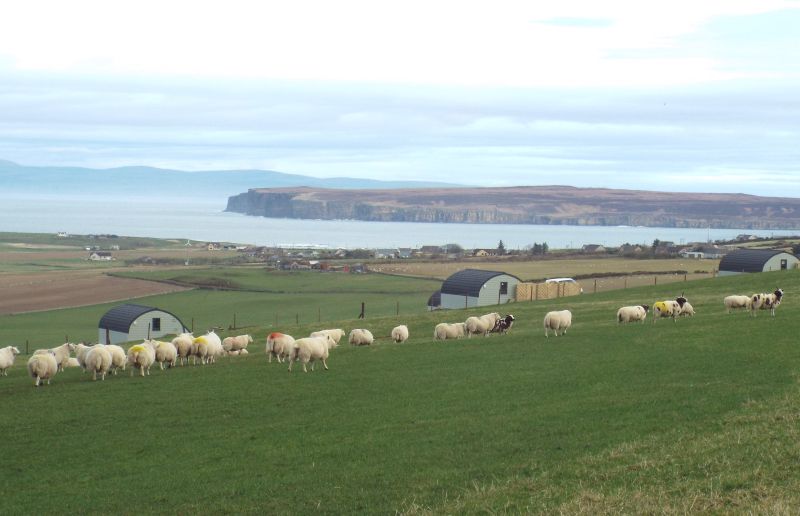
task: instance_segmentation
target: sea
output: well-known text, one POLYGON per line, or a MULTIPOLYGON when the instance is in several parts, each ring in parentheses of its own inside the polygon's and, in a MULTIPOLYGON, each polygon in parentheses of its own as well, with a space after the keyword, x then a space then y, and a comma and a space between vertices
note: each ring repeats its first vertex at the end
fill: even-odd
POLYGON ((523 249, 535 243, 546 243, 550 248, 575 249, 587 244, 617 246, 625 243, 650 245, 655 239, 680 244, 732 239, 743 233, 764 237, 797 236, 800 230, 764 230, 700 228, 671 228, 649 227, 492 224, 487 225, 395 222, 370 222, 351 220, 311 220, 268 218, 225 212, 225 199, 142 198, 110 199, 91 197, 4 197, 0 195, 0 232, 100 234, 225 242, 264 246, 343 249, 414 248, 429 245, 457 244, 466 249, 483 248, 496 248, 501 240, 507 249, 523 249))

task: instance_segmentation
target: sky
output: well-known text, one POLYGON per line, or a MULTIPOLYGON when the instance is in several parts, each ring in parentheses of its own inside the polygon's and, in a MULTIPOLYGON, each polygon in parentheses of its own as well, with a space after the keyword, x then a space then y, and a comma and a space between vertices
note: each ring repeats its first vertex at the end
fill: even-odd
POLYGON ((673 191, 739 192, 800 198, 800 0, 604 1, 307 1, 28 1, 0 3, 0 158, 25 165, 107 167, 141 165, 188 170, 263 169, 322 177, 427 180, 486 186, 563 185, 673 191))

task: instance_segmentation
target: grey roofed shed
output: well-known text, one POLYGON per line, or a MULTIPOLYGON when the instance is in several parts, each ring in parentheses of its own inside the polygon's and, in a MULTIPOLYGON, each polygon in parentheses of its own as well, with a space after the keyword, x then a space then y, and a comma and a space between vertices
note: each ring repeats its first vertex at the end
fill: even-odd
POLYGON ((102 316, 99 323, 98 342, 105 344, 113 344, 148 338, 157 338, 170 334, 175 334, 186 331, 186 327, 177 316, 167 311, 158 308, 129 303, 116 306, 102 316))
POLYGON ((430 311, 441 307, 441 290, 437 290, 430 296, 427 305, 430 311))
POLYGON ((764 272, 774 270, 794 269, 800 261, 796 256, 783 250, 771 249, 737 249, 725 255, 721 260, 719 266, 719 275, 754 272, 764 272))
POLYGON ((453 274, 444 281, 441 290, 441 308, 466 308, 472 306, 480 306, 504 303, 515 299, 516 286, 520 281, 518 277, 502 272, 477 269, 464 269, 453 274))

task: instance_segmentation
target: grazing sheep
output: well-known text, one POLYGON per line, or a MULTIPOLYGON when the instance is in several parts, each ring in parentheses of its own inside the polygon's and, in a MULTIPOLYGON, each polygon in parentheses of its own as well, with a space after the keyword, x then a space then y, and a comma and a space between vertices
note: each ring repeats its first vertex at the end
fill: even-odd
POLYGON ((238 351, 245 348, 253 342, 252 336, 248 334, 231 337, 226 337, 222 342, 222 347, 225 352, 238 351))
POLYGON ((58 364, 54 352, 47 350, 46 352, 32 355, 27 362, 27 368, 31 377, 35 379, 35 386, 40 386, 42 380, 46 380, 48 385, 50 384, 50 379, 56 375, 58 371, 58 364))
POLYGON ((139 369, 141 376, 150 375, 150 368, 155 361, 155 348, 152 342, 147 340, 140 344, 134 345, 128 349, 127 356, 127 363, 131 368, 131 377, 134 373, 134 369, 139 369))
POLYGON ((177 349, 171 342, 153 341, 155 349, 155 359, 159 364, 161 370, 165 369, 163 364, 167 363, 170 368, 175 367, 177 360, 177 349))
POLYGON ((67 367, 71 367, 69 368, 76 367, 80 367, 80 363, 79 363, 77 358, 73 357, 70 357, 68 361, 67 367))
POLYGON ((295 345, 292 356, 289 359, 288 371, 291 372, 293 362, 300 360, 303 364, 303 371, 307 373, 307 363, 312 362, 311 370, 314 371, 314 360, 321 360, 325 370, 328 370, 327 361, 329 354, 329 350, 334 344, 333 340, 328 334, 324 337, 308 337, 295 340, 295 345))
MULTIPOLYGON (((374 342, 374 338, 372 334, 369 330, 365 329, 352 329, 349 335, 349 344, 357 346, 366 345, 370 345, 374 342)), ((333 340, 331 337, 331 343, 333 340)))
POLYGON ((687 301, 682 305, 679 315, 680 316, 687 316, 691 317, 695 315, 695 312, 692 305, 687 301))
POLYGON ((501 318, 499 313, 490 313, 477 317, 473 316, 468 318, 465 322, 467 330, 467 335, 469 338, 473 334, 483 334, 485 337, 493 329, 501 318))
POLYGON ((272 332, 267 338, 265 352, 268 358, 268 362, 271 362, 274 356, 280 364, 285 359, 292 356, 294 349, 295 339, 290 335, 277 332, 272 332))
POLYGON ((407 325, 400 325, 394 328, 393 328, 391 332, 391 336, 392 340, 396 343, 401 343, 405 341, 409 338, 409 331, 407 325))
POLYGON ((457 339, 466 335, 467 331, 466 323, 440 323, 436 325, 434 332, 434 339, 438 340, 457 339))
POLYGON ((617 320, 618 324, 639 321, 644 323, 649 309, 649 305, 637 305, 633 306, 626 306, 619 309, 617 313, 617 320))
POLYGON ((124 349, 118 345, 110 344, 106 346, 106 350, 110 353, 112 360, 111 366, 112 370, 112 373, 116 375, 119 369, 125 370, 127 361, 127 357, 124 349))
POLYGON ((490 332, 495 333, 506 334, 511 328, 515 320, 515 318, 512 314, 508 314, 497 321, 497 322, 490 332))
POLYGON ((58 371, 62 371, 67 365, 71 350, 74 346, 74 344, 69 343, 65 343, 57 347, 51 348, 49 350, 45 349, 39 349, 34 351, 34 355, 37 354, 43 354, 49 351, 53 352, 55 356, 58 366, 58 371))
POLYGON ((194 338, 192 333, 181 333, 172 339, 171 343, 176 347, 177 354, 179 358, 180 365, 184 366, 184 362, 188 364, 189 357, 195 355, 192 351, 194 338))
POLYGON ((243 349, 239 350, 239 355, 242 356, 250 354, 248 353, 250 352, 246 349, 243 349))
POLYGON ((11 367, 15 360, 16 355, 20 353, 19 349, 13 346, 8 346, 0 349, 0 374, 3 376, 7 376, 7 369, 11 367))
POLYGON ((758 309, 764 310, 769 309, 772 316, 774 317, 776 308, 781 304, 783 295, 783 289, 777 288, 773 293, 767 294, 766 293, 754 294, 751 298, 751 315, 755 317, 758 309))
POLYGON ((112 360, 111 354, 104 345, 99 344, 90 348, 85 357, 85 369, 92 372, 93 381, 96 381, 98 371, 101 375, 101 380, 104 380, 106 375, 111 368, 112 360))
POLYGON ((85 373, 86 368, 85 363, 85 358, 87 353, 91 349, 92 345, 88 345, 83 342, 76 345, 75 344, 71 345, 71 350, 74 351, 79 365, 85 373))
POLYGON ((326 334, 330 336, 333 341, 333 348, 337 347, 341 339, 345 335, 345 331, 342 329, 326 329, 322 330, 316 331, 310 334, 311 337, 317 337, 322 336, 326 334))
POLYGON ((653 320, 654 324, 659 317, 671 317, 674 323, 680 314, 683 306, 688 300, 682 295, 673 300, 661 301, 656 302, 653 307, 654 311, 653 320))
POLYGON ((752 300, 750 296, 742 295, 732 295, 724 298, 723 300, 727 313, 731 313, 732 310, 741 309, 745 309, 749 311, 751 306, 752 300))
POLYGON ((572 313, 568 310, 563 310, 559 311, 552 311, 547 313, 544 318, 544 324, 545 336, 548 337, 549 330, 553 330, 558 337, 559 334, 559 330, 561 330, 562 335, 565 334, 567 329, 571 327, 572 317, 572 313))
POLYGON ((200 357, 202 365, 215 363, 217 357, 222 355, 223 351, 222 344, 220 339, 213 330, 202 336, 195 338, 193 342, 196 346, 196 356, 200 357))

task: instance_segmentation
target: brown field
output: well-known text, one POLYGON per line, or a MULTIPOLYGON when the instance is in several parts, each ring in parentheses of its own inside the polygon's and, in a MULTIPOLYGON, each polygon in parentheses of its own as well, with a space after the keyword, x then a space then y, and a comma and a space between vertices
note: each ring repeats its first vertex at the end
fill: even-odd
POLYGON ((119 301, 156 294, 186 290, 185 288, 156 282, 134 279, 111 277, 99 271, 64 271, 28 274, 16 274, 0 275, 0 314, 18 313, 90 305, 115 301, 119 301))

